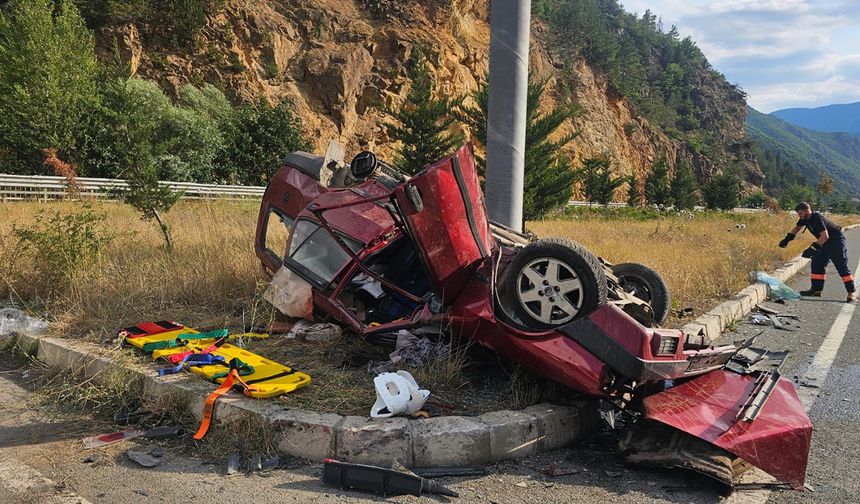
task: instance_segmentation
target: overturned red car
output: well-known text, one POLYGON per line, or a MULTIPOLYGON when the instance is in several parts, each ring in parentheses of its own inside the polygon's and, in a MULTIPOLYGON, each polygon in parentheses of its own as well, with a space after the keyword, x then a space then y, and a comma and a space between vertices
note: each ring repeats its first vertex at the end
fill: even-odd
POLYGON ((255 249, 266 270, 274 273, 283 267, 311 286, 313 310, 331 317, 360 334, 368 336, 431 326, 468 338, 582 394, 602 399, 605 419, 629 431, 621 447, 631 461, 655 465, 684 467, 700 471, 731 485, 740 471, 753 464, 796 489, 803 488, 812 426, 792 384, 778 374, 786 353, 766 352, 745 344, 713 347, 678 330, 660 328, 670 309, 668 290, 656 272, 640 264, 607 264, 573 241, 554 239, 535 240, 489 222, 470 145, 466 145, 449 157, 408 178, 367 151, 356 156, 349 165, 329 162, 329 158, 300 152, 287 155, 279 172, 269 183, 260 208, 255 249), (271 237, 279 232, 288 234, 286 248, 271 237))

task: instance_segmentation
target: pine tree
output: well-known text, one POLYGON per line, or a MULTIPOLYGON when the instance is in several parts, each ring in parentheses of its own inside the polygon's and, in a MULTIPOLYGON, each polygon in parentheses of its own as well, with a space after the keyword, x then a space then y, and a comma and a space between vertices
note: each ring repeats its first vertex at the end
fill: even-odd
POLYGON ((643 203, 642 193, 641 195, 639 180, 634 173, 626 179, 628 185, 627 194, 627 204, 631 207, 641 207, 643 203))
POLYGON ((462 135, 448 133, 455 120, 450 112, 461 102, 443 97, 436 98, 432 96, 432 79, 423 50, 418 50, 410 69, 411 87, 403 104, 397 111, 388 111, 395 122, 386 124, 385 127, 391 141, 400 143, 396 151, 395 163, 398 168, 409 174, 418 173, 427 165, 446 157, 463 142, 462 135))
POLYGON ((670 192, 675 206, 677 210, 690 210, 697 204, 696 187, 696 179, 689 165, 685 163, 681 163, 676 169, 670 185, 670 192))
POLYGON ((575 172, 577 177, 580 182, 584 195, 589 202, 598 203, 605 206, 612 201, 615 191, 619 186, 625 182, 624 177, 613 177, 611 169, 611 160, 607 154, 585 159, 582 167, 575 172))
MULTIPOLYGON (((530 82, 527 94, 527 114, 524 179, 524 219, 531 220, 542 218, 550 211, 566 204, 572 195, 575 174, 568 157, 562 153, 562 148, 575 138, 579 132, 566 135, 554 141, 549 139, 567 120, 578 114, 579 110, 575 104, 561 105, 545 113, 540 112, 539 107, 546 83, 530 82)), ((487 138, 488 98, 488 84, 484 80, 471 96, 474 105, 460 105, 456 111, 456 116, 472 133, 473 140, 485 147, 487 138)), ((485 161, 481 156, 477 158, 479 175, 485 176, 485 161)))
POLYGON ((740 181, 738 177, 732 174, 720 174, 713 177, 709 183, 703 188, 703 193, 705 205, 708 209, 713 209, 730 210, 738 206, 740 187, 740 181))
POLYGON ((671 204, 671 199, 670 182, 665 158, 660 158, 652 167, 645 180, 645 200, 648 205, 667 205, 671 204))

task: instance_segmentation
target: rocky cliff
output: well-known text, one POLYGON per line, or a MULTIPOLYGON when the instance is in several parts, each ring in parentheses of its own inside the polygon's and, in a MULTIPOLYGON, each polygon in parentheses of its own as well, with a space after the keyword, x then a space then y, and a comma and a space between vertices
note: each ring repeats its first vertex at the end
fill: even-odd
MULTIPOLYGON (((385 107, 396 106, 406 94, 409 84, 405 65, 417 43, 427 47, 439 94, 462 95, 474 89, 487 70, 489 37, 488 0, 435 0, 427 2, 400 2, 389 0, 304 0, 300 3, 269 0, 227 0, 216 15, 211 15, 195 45, 178 48, 140 35, 146 31, 133 24, 103 28, 97 35, 103 56, 107 56, 117 48, 133 72, 175 90, 184 83, 218 83, 234 100, 291 101, 318 150, 324 150, 329 138, 345 142, 348 153, 370 148, 387 157, 393 150, 382 128, 385 107)), ((711 126, 723 147, 717 152, 702 153, 684 141, 671 137, 637 113, 634 106, 612 89, 605 76, 581 60, 567 61, 553 51, 549 29, 536 21, 532 31, 531 67, 533 76, 548 80, 547 106, 566 91, 582 107, 582 114, 565 128, 582 132, 567 148, 575 159, 610 152, 618 172, 644 174, 659 157, 666 156, 671 167, 686 159, 703 179, 731 164, 741 165, 749 183, 760 186, 763 176, 743 139, 745 104, 742 95, 724 81, 702 74, 700 99, 715 121, 711 126)))

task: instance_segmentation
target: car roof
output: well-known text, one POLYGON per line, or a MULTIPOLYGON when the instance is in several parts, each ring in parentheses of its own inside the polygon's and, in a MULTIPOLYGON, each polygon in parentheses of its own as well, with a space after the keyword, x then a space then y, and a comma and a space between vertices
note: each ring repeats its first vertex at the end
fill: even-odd
POLYGON ((320 180, 320 175, 325 157, 301 151, 297 151, 287 154, 282 160, 282 164, 289 165, 298 169, 304 173, 318 181, 320 180))

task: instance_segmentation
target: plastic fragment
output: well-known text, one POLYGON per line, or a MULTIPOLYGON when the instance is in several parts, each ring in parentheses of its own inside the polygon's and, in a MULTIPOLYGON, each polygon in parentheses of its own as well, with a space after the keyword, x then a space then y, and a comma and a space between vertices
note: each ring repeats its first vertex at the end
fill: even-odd
POLYGON ((84 449, 90 449, 110 445, 122 441, 135 438, 144 435, 144 431, 136 429, 131 429, 129 430, 121 431, 89 437, 83 439, 83 445, 84 449))
POLYGON ((800 300, 801 298, 800 294, 786 285, 778 279, 762 271, 757 271, 755 274, 756 281, 764 283, 769 286, 770 296, 774 301, 787 300, 800 300))
POLYGON ((126 453, 129 459, 144 467, 151 468, 160 465, 163 460, 162 458, 157 458, 153 456, 148 453, 141 451, 130 449, 126 453))
POLYGON ((181 434, 181 427, 177 425, 169 425, 167 426, 160 426, 154 427, 147 431, 144 436, 149 439, 166 439, 176 437, 181 434))
POLYGON ((240 468, 240 454, 233 454, 228 457, 227 463, 227 467, 226 471, 227 475, 233 475, 238 473, 240 468))
POLYGON ((12 308, 2 308, 0 311, 0 335, 20 334, 29 335, 38 335, 44 333, 47 329, 49 325, 47 321, 31 316, 20 310, 12 308))

